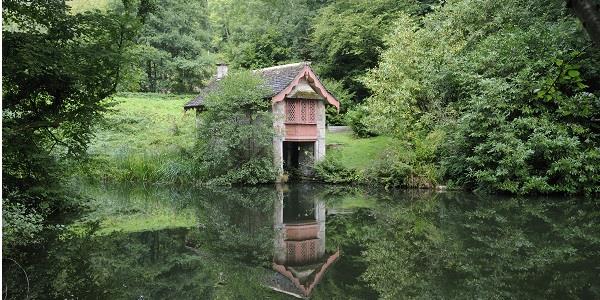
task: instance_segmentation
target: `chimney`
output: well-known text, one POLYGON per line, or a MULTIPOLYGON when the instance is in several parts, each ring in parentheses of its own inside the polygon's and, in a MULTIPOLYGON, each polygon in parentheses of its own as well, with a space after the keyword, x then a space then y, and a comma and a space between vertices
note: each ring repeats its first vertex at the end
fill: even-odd
POLYGON ((228 65, 224 63, 218 63, 217 66, 217 80, 219 80, 226 76, 228 71, 228 65))

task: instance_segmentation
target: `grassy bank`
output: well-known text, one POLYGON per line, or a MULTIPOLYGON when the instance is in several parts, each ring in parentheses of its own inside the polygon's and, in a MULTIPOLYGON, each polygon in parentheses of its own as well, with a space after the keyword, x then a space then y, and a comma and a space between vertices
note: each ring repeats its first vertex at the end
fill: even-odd
POLYGON ((89 150, 91 154, 114 155, 124 151, 131 151, 136 153, 147 152, 163 152, 180 148, 190 149, 194 144, 194 119, 195 115, 193 111, 184 112, 183 105, 193 97, 193 95, 130 94, 123 94, 115 97, 116 104, 113 108, 113 112, 107 115, 105 126, 98 128, 95 139, 91 145, 89 150))
MULTIPOLYGON (((103 125, 97 128, 96 135, 88 151, 90 158, 90 162, 80 169, 79 175, 96 181, 123 182, 138 182, 168 184, 193 184, 196 169, 192 158, 196 135, 194 111, 183 112, 183 105, 193 97, 193 95, 121 94, 115 97, 116 104, 103 125)), ((351 132, 327 132, 328 155, 336 157, 345 168, 363 170, 369 167, 380 158, 383 152, 390 147, 393 141, 390 137, 355 138, 351 132)))
POLYGON ((122 182, 140 182, 174 184, 191 180, 194 170, 191 158, 195 139, 195 115, 193 111, 183 112, 183 105, 193 97, 192 95, 130 94, 122 94, 115 97, 115 105, 110 113, 106 117, 106 122, 97 128, 96 135, 88 150, 90 161, 79 170, 80 175, 94 180, 122 182))
POLYGON ((393 138, 385 136, 380 136, 368 138, 358 138, 349 131, 347 132, 327 132, 328 155, 335 156, 344 167, 363 170, 373 165, 375 161, 379 160, 384 152, 393 145, 393 138))

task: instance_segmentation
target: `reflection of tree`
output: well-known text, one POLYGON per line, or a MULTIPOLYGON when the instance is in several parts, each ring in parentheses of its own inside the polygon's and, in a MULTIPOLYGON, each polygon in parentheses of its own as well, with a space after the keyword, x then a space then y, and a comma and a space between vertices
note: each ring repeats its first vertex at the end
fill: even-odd
POLYGON ((197 202, 197 213, 199 221, 199 230, 196 244, 200 251, 206 251, 235 260, 239 263, 267 266, 272 254, 272 244, 273 232, 272 228, 273 202, 276 196, 276 191, 271 187, 253 187, 251 188, 213 189, 208 189, 199 197, 203 200, 197 202))
POLYGON ((277 192, 270 186, 252 187, 222 189, 218 188, 204 190, 195 204, 199 221, 199 229, 188 236, 188 243, 192 244, 198 254, 206 260, 212 261, 214 272, 219 275, 213 298, 222 299, 262 299, 266 298, 277 299, 282 296, 273 293, 262 286, 270 264, 273 248, 273 202, 277 196, 277 192))
MULTIPOLYGON (((186 246, 196 233, 184 228, 160 231, 129 234, 116 233, 109 236, 75 239, 56 243, 48 248, 47 256, 32 255, 21 259, 30 263, 28 271, 32 285, 31 299, 138 299, 142 296, 146 299, 206 299, 215 298, 230 299, 240 295, 246 295, 250 299, 260 299, 270 295, 268 290, 259 286, 266 272, 265 268, 245 265, 236 260, 214 252, 196 252, 186 246)), ((4 273, 4 278, 12 278, 3 282, 9 284, 9 299, 25 299, 25 282, 14 282, 15 278, 12 273, 4 273)))
POLYGON ((430 197, 378 211, 377 234, 368 244, 366 255, 368 268, 363 277, 386 298, 523 298, 600 298, 600 279, 596 268, 600 263, 600 244, 597 205, 591 201, 567 201, 553 202, 540 200, 500 199, 466 199, 462 198, 452 199, 453 195, 430 197))
POLYGON ((370 209, 359 209, 351 213, 345 214, 329 215, 327 222, 327 248, 330 252, 335 249, 341 249, 342 253, 342 257, 327 271, 329 272, 313 295, 317 299, 377 299, 375 291, 370 288, 361 280, 359 276, 367 267, 367 263, 362 256, 363 246, 368 239, 374 234, 374 229, 371 225, 376 221, 370 209))
MULTIPOLYGON (((43 251, 25 259, 30 263, 29 272, 32 280, 32 299, 45 299, 49 298, 62 299, 136 299, 143 295, 146 298, 167 298, 188 299, 212 295, 212 285, 216 280, 216 276, 201 259, 185 248, 186 229, 130 234, 119 233, 103 237, 90 237, 59 242, 49 246, 46 257, 39 254, 43 251)), ((17 289, 22 287, 18 284, 11 289, 11 295, 16 299, 23 298, 24 294, 17 294, 17 289)))

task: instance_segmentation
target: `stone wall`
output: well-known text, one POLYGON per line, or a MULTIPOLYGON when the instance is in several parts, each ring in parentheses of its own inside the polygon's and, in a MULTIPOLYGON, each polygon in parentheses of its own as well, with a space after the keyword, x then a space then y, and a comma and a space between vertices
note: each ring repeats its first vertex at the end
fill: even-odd
POLYGON ((326 126, 326 114, 325 105, 324 101, 318 101, 316 113, 317 127, 317 139, 315 147, 315 163, 325 158, 326 140, 325 142, 326 126))
MULTIPOLYGON (((272 106, 274 134, 273 138, 274 164, 278 170, 278 174, 283 175, 283 142, 285 138, 285 101, 275 102, 272 106)), ((276 180, 280 182, 280 177, 276 180)))

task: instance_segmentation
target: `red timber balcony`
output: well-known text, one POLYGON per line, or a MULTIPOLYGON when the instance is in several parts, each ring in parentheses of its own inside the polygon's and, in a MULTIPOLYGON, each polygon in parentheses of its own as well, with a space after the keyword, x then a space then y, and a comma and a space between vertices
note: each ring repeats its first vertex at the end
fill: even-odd
POLYGON ((317 100, 309 99, 285 99, 285 111, 286 117, 285 121, 286 135, 285 139, 289 141, 315 141, 317 138, 317 115, 316 111, 317 107, 317 100))
POLYGON ((288 264, 295 265, 312 263, 320 259, 322 255, 319 250, 319 240, 318 236, 319 230, 319 225, 315 222, 304 222, 306 223, 290 224, 285 224, 285 231, 286 260, 288 264))

